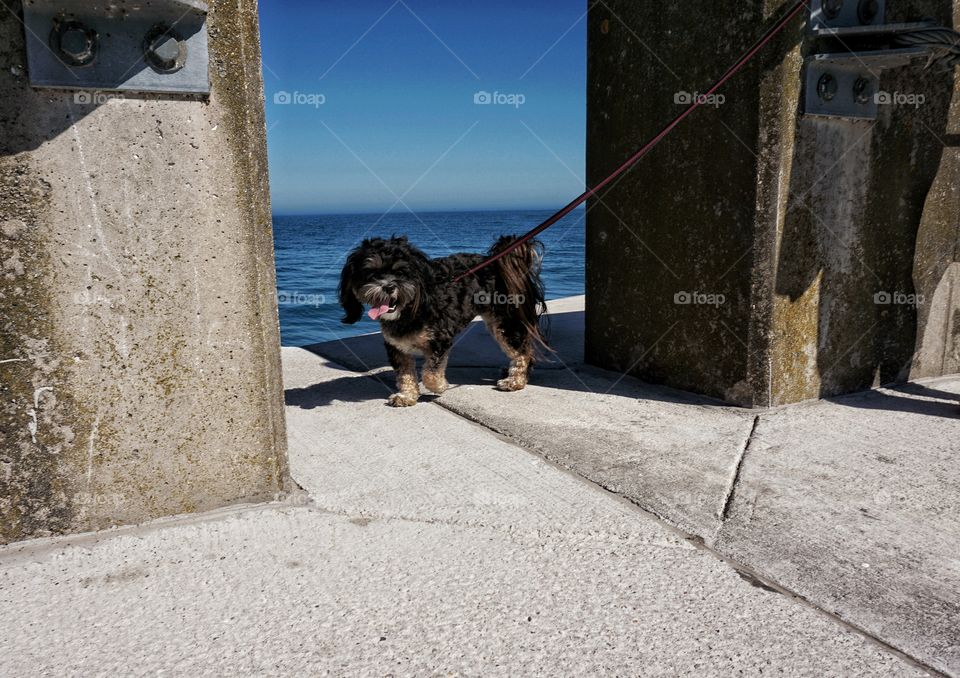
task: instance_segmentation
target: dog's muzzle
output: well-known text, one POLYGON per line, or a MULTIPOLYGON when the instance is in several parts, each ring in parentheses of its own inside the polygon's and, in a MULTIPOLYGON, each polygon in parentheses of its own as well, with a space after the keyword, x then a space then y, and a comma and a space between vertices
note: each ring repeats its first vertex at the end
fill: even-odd
POLYGON ((398 286, 392 282, 385 282, 377 285, 368 285, 364 287, 363 297, 371 307, 367 314, 372 320, 393 320, 399 317, 398 302, 398 286))

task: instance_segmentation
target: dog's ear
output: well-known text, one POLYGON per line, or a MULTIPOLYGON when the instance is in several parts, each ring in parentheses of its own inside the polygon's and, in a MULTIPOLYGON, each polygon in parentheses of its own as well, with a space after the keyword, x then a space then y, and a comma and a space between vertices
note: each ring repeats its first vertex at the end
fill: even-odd
POLYGON ((358 247, 349 255, 341 273, 341 277, 338 289, 339 302, 345 312, 345 316, 340 320, 345 324, 354 324, 362 317, 363 307, 354 290, 353 279, 358 269, 360 256, 360 248, 358 247))

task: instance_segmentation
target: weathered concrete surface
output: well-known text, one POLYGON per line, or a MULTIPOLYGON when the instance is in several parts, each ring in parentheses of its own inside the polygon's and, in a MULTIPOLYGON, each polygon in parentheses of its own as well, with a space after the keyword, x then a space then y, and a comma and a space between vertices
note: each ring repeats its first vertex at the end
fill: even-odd
POLYGON ((402 411, 384 406, 382 384, 299 349, 284 349, 292 473, 316 501, 223 511, 217 517, 172 521, 106 534, 33 541, 0 548, 0 675, 82 674, 151 673, 238 675, 617 675, 641 673, 646 676, 923 676, 925 671, 829 617, 739 571, 638 509, 443 409, 429 404, 402 411))
POLYGON ((749 564, 818 604, 946 672, 960 675, 960 405, 960 378, 954 377, 856 395, 762 414, 745 458, 730 511, 719 533, 710 540, 720 551, 749 564))
POLYGON ((579 365, 569 370, 538 373, 530 386, 514 398, 496 398, 491 391, 499 375, 494 368, 482 374, 465 370, 452 370, 448 379, 461 386, 443 395, 440 401, 444 407, 511 437, 516 442, 582 474, 610 490, 631 497, 644 497, 644 507, 692 534, 714 531, 732 473, 753 424, 753 417, 742 411, 719 407, 717 403, 660 387, 645 385, 631 379, 618 381, 618 375, 579 365), (646 402, 659 403, 654 407, 645 407, 646 402))
POLYGON ((256 3, 246 0, 212 2, 210 18, 211 99, 128 95, 91 104, 75 104, 73 92, 32 90, 28 84, 18 2, 0 14, 0 371, 0 542, 95 528, 271 497, 285 483, 285 451, 256 3))
MULTIPOLYGON (((332 512, 303 508, 269 508, 68 546, 62 539, 42 551, 0 552, 0 628, 5 640, 0 665, 2 675, 121 675, 131 672, 229 676, 370 675, 621 675, 628 670, 648 676, 780 675, 829 677, 922 676, 924 672, 788 597, 750 585, 730 567, 630 509, 547 466, 531 467, 529 455, 503 444, 502 470, 460 461, 465 454, 432 459, 445 472, 408 477, 419 486, 431 483, 439 494, 461 485, 487 487, 491 505, 519 489, 539 510, 530 518, 505 525, 487 518, 487 507, 469 507, 451 521, 437 521, 410 501, 408 518, 393 518, 374 512, 332 512)), ((384 475, 359 476, 355 494, 386 492, 404 505, 404 487, 383 487, 384 475)), ((399 459, 414 449, 394 450, 399 459)))
MULTIPOLYGON (((537 364, 532 385, 506 399, 489 392, 507 361, 480 321, 475 321, 453 349, 447 378, 459 387, 445 393, 441 405, 502 433, 557 462, 572 467, 611 490, 632 497, 645 497, 645 507, 693 534, 712 532, 735 466, 753 424, 754 414, 738 408, 723 407, 721 402, 672 389, 620 378, 617 374, 582 365, 583 296, 550 301, 551 344, 556 350, 549 363, 537 364), (639 406, 646 400, 667 403, 664 408, 645 409, 639 406), (690 421, 700 421, 706 424, 691 430, 690 421)), ((376 370, 388 367, 379 333, 342 341, 331 341, 307 347, 312 352, 357 371, 376 370)), ((329 385, 320 383, 314 390, 318 395, 331 392, 329 385)), ((392 380, 385 376, 384 397, 389 394, 392 380)))
MULTIPOLYGON (((748 405, 767 403, 762 394, 766 379, 754 373, 753 355, 762 349, 763 308, 755 306, 754 291, 764 281, 752 279, 759 239, 757 223, 767 189, 758 179, 762 166, 774 160, 763 153, 779 148, 779 137, 762 142, 771 125, 757 98, 762 90, 788 100, 797 96, 799 87, 787 88, 777 74, 787 53, 787 69, 798 70, 799 20, 776 39, 724 89, 725 102, 699 111, 625 176, 588 203, 586 277, 586 356, 589 363, 646 379, 748 405), (712 296, 701 303, 677 303, 696 293, 712 296)), ((685 98, 705 89, 757 38, 770 14, 783 3, 721 1, 710 4, 709 14, 691 10, 686 3, 641 3, 620 0, 594 5, 588 15, 587 182, 593 186, 688 105, 685 98)))
MULTIPOLYGON (((882 105, 878 122, 825 121, 799 116, 802 56, 815 48, 799 20, 722 90, 726 100, 698 111, 624 178, 590 204, 587 219, 587 360, 594 364, 749 406, 771 406, 864 389, 878 384, 955 373, 960 369, 960 293, 955 289, 960 248, 957 190, 960 159, 953 139, 960 124, 960 105, 952 74, 917 67, 886 72, 880 86, 891 94, 925 96, 922 107, 882 105), (674 303, 675 296, 697 292, 709 299, 700 303, 674 303), (877 295, 895 300, 877 304, 877 295)), ((789 2, 712 3, 709 22, 686 6, 616 1, 593 6, 589 16, 588 183, 595 184, 680 110, 674 96, 706 88, 789 2)), ((890 0, 887 19, 900 22, 928 16, 952 26, 960 5, 950 0, 890 0)))
MULTIPOLYGON (((960 377, 934 380, 756 413, 575 363, 560 356, 567 369, 538 371, 526 390, 508 395, 492 390, 502 362, 493 360, 488 367, 452 369, 448 377, 455 386, 434 401, 627 498, 814 603, 941 671, 960 676, 960 560, 960 479, 956 459, 960 449, 960 377)), ((383 374, 384 384, 362 385, 341 373, 335 381, 316 378, 316 385, 288 392, 288 403, 321 408, 340 397, 361 402, 360 389, 379 404, 389 391, 393 379, 383 374), (346 398, 348 383, 358 392, 346 398)), ((291 354, 284 355, 289 372, 310 374, 291 354)), ((358 436, 342 444, 363 445, 364 428, 357 424, 358 436)), ((315 472, 328 472, 331 465, 322 460, 315 472)), ((423 439, 430 431, 417 429, 414 436, 423 439)))
MULTIPOLYGON (((860 390, 876 385, 958 372, 959 328, 954 321, 960 298, 949 299, 954 277, 945 275, 960 253, 960 214, 955 183, 960 159, 950 137, 960 126, 953 73, 924 68, 918 66, 884 72, 880 87, 890 94, 923 96, 923 105, 881 105, 879 119, 873 122, 828 121, 799 117, 795 123, 791 164, 782 166, 782 208, 774 212, 778 223, 773 312, 771 319, 772 404, 779 404, 860 390), (894 303, 877 303, 878 297, 888 296, 894 303), (938 303, 935 298, 938 287, 945 299, 938 303)), ((931 17, 950 27, 960 6, 951 0, 900 1, 887 3, 889 20, 931 17)))

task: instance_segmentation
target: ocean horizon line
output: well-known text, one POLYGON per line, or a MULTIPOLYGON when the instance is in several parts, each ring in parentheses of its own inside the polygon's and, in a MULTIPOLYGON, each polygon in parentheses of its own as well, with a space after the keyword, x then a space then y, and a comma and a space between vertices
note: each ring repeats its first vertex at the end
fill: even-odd
MULTIPOLYGON (((459 208, 447 209, 414 210, 413 212, 394 212, 401 216, 413 214, 463 214, 496 213, 537 212, 554 212, 561 209, 553 206, 548 207, 537 207, 482 209, 459 208)), ((322 216, 326 217, 337 216, 383 216, 387 213, 379 211, 359 210, 357 211, 330 211, 316 212, 310 211, 298 212, 276 211, 271 212, 273 217, 307 217, 322 216)), ((584 210, 586 206, 580 205, 572 212, 578 212, 584 210)))

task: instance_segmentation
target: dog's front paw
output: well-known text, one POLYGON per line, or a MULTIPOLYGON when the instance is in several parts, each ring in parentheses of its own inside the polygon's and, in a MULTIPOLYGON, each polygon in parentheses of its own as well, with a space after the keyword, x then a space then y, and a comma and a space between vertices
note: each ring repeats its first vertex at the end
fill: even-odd
POLYGON ((449 389, 450 385, 445 378, 439 377, 441 378, 432 377, 425 375, 423 379, 424 386, 433 393, 439 395, 449 389))
POLYGON ((498 381, 496 388, 501 391, 517 391, 521 390, 527 385, 527 380, 516 377, 507 377, 498 381))
POLYGON ((409 407, 415 405, 417 401, 417 397, 406 393, 399 392, 391 395, 388 399, 387 404, 393 407, 409 407))

